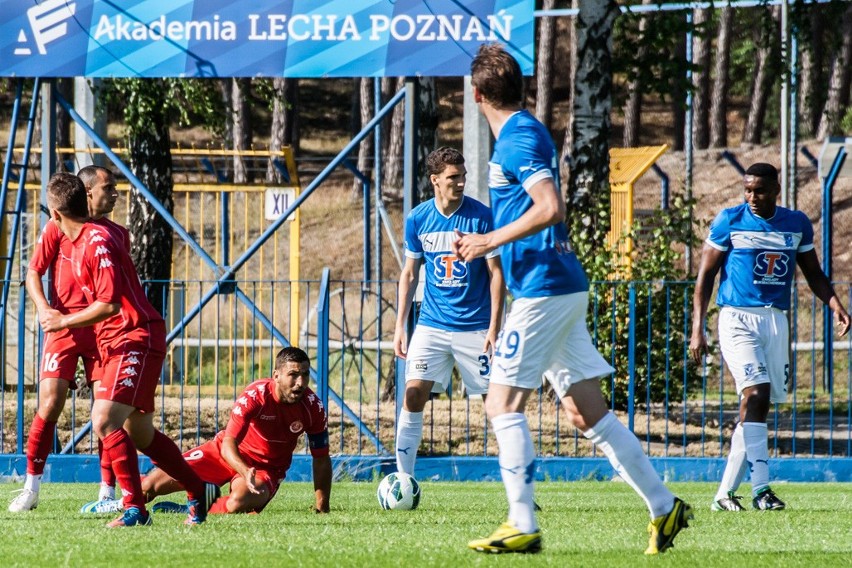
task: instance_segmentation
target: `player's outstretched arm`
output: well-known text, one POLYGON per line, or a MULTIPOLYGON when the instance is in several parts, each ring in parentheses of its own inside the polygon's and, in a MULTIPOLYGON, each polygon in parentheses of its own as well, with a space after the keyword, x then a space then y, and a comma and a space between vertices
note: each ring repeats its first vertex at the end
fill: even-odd
POLYGON ((797 254, 797 263, 801 269, 811 289, 817 297, 827 305, 834 313, 838 328, 839 335, 844 336, 849 331, 852 320, 836 293, 828 278, 821 268, 815 250, 812 249, 806 252, 797 254))
POLYGON ((315 512, 320 513, 328 513, 330 510, 330 496, 332 480, 332 463, 329 455, 322 455, 318 456, 313 456, 312 465, 312 470, 316 500, 315 507, 315 512))
POLYGON ((708 345, 704 330, 706 316, 716 276, 724 260, 724 252, 717 249, 705 243, 699 267, 693 299, 693 311, 692 330, 689 351, 695 363, 701 363, 701 358, 708 353, 708 345))

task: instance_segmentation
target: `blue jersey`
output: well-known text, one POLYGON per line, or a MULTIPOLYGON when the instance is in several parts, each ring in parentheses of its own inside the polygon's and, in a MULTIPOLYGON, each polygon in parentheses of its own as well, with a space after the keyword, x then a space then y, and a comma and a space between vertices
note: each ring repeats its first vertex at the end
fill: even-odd
MULTIPOLYGON (((548 130, 527 111, 523 110, 512 115, 501 128, 489 165, 489 186, 495 226, 499 228, 516 220, 534 204, 527 190, 541 180, 552 179, 559 192, 558 157, 548 130)), ((553 296, 587 291, 589 287, 585 273, 570 245, 566 223, 558 223, 537 233, 501 246, 500 253, 507 285, 514 298, 553 296)))
POLYGON ((455 228, 464 233, 486 233, 492 230, 492 218, 490 208, 471 198, 464 195, 461 206, 447 218, 438 210, 433 199, 419 205, 412 210, 406 222, 405 233, 405 255, 410 258, 422 259, 425 266, 425 289, 418 322, 420 324, 449 331, 472 331, 488 329, 491 316, 490 277, 485 258, 479 258, 466 263, 452 252, 452 243, 456 239, 455 228))
POLYGON ((774 307, 780 309, 789 309, 791 286, 796 267, 796 253, 813 250, 813 229, 810 221, 804 213, 776 206, 775 215, 770 219, 764 219, 754 214, 746 203, 726 209, 719 213, 711 225, 706 244, 726 253, 722 267, 717 302, 721 306, 744 307, 774 307))

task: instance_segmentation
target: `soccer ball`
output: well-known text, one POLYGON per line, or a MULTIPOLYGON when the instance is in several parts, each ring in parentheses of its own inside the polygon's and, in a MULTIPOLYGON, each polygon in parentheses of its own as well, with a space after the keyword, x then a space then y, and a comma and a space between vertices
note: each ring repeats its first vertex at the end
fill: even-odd
POLYGON ((420 501, 421 493, 419 485, 415 478, 408 474, 400 472, 392 473, 383 478, 378 487, 377 496, 380 506, 386 510, 412 510, 417 508, 420 501))

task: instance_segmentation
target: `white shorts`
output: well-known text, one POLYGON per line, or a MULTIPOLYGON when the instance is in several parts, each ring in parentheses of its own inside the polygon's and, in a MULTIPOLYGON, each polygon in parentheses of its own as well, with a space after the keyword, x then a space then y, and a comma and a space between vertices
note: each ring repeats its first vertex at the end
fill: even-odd
POLYGON ((422 380, 435 382, 431 391, 437 393, 446 391, 450 384, 453 365, 458 367, 467 395, 478 395, 487 393, 490 369, 490 356, 483 352, 487 331, 453 332, 419 325, 415 327, 406 357, 406 380, 422 380))
POLYGON ((588 292, 570 294, 550 297, 516 299, 513 303, 499 339, 492 363, 492 383, 531 389, 535 389, 542 385, 542 375, 549 381, 560 398, 564 396, 572 384, 586 380, 600 378, 615 371, 594 348, 586 323, 586 315, 588 304, 588 292))
POLYGON ((781 310, 774 308, 750 308, 725 306, 721 309, 719 317, 719 338, 722 355, 734 379, 738 395, 747 387, 770 383, 770 401, 774 403, 782 403, 787 401, 787 386, 789 371, 789 331, 786 315, 781 310))

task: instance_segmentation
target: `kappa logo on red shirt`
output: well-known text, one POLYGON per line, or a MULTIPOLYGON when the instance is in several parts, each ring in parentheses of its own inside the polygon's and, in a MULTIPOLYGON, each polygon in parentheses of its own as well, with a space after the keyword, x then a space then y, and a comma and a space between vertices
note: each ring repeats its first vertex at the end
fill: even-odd
POLYGON ((243 411, 241 407, 237 406, 235 406, 232 411, 232 413, 236 415, 241 416, 243 415, 243 411))
POLYGON ((103 245, 99 245, 96 249, 94 254, 97 256, 107 254, 109 254, 109 249, 103 245))
POLYGON ((290 431, 293 433, 299 433, 303 431, 304 427, 302 422, 297 420, 297 421, 292 422, 290 425, 290 431))
POLYGON ((114 265, 113 264, 110 259, 106 258, 102 258, 100 261, 99 265, 99 269, 103 269, 112 267, 114 265))

